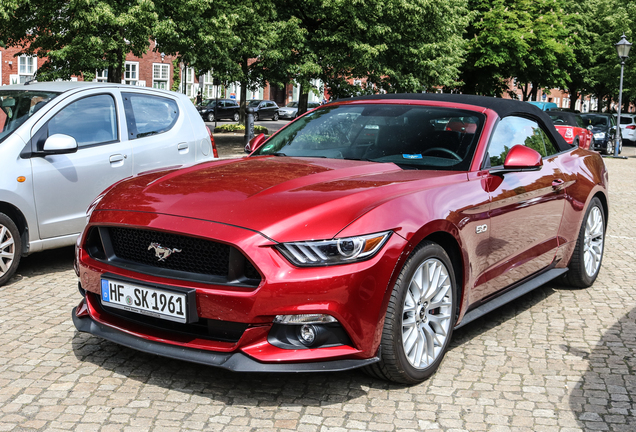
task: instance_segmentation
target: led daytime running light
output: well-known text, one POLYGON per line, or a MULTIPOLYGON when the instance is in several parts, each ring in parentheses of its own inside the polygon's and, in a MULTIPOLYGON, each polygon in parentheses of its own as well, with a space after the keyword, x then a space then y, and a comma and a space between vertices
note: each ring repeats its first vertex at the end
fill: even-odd
POLYGON ((281 243, 276 248, 289 260, 294 264, 298 266, 318 266, 344 264, 368 259, 375 255, 385 243, 390 236, 391 231, 385 232, 337 239, 312 241, 281 243))
POLYGON ((324 314, 298 314, 296 315, 277 315, 274 320, 274 323, 285 324, 322 324, 329 323, 338 322, 337 319, 330 315, 324 314))

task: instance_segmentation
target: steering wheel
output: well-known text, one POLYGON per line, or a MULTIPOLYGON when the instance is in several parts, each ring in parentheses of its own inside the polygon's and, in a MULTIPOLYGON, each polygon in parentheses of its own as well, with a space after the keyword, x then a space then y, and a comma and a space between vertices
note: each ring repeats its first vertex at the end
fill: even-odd
POLYGON ((446 148, 440 147, 434 147, 424 151, 422 154, 423 155, 437 151, 451 155, 451 156, 459 161, 463 161, 462 157, 453 151, 446 148))

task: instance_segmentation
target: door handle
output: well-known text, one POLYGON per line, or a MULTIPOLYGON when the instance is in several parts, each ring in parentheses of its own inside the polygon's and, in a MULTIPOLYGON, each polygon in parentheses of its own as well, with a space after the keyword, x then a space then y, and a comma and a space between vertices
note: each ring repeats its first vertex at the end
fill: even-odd
POLYGON ((178 153, 181 154, 187 154, 189 150, 189 148, 188 143, 179 143, 177 149, 178 147, 178 153))
POLYGON ((115 163, 120 162, 124 160, 126 156, 121 154, 114 154, 116 155, 111 155, 109 159, 110 163, 115 163))
POLYGON ((560 179, 554 179, 552 182, 552 186, 555 191, 561 190, 563 187, 565 183, 564 180, 560 179))

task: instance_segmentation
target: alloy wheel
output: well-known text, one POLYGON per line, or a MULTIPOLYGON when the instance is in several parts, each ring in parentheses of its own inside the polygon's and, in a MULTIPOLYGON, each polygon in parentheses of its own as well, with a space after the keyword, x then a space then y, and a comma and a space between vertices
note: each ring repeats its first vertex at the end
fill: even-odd
POLYGON ((417 369, 423 369, 432 364, 443 352, 450 330, 452 311, 452 297, 453 293, 451 281, 446 267, 439 259, 431 258, 423 262, 415 272, 409 284, 403 305, 402 324, 402 343, 405 354, 410 364, 417 369))
POLYGON ((586 274, 591 277, 595 275, 600 266, 604 243, 604 230, 603 217, 600 208, 596 206, 591 209, 586 222, 584 238, 584 266, 586 274))
POLYGON ((0 277, 4 276, 9 270, 15 258, 15 254, 16 250, 15 240, 10 231, 6 226, 0 224, 0 277))

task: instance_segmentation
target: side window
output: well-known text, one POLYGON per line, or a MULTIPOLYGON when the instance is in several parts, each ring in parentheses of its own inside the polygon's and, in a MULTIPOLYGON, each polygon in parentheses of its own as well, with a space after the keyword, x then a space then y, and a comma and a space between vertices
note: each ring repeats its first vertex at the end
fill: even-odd
POLYGON ((129 133, 129 139, 135 139, 158 134, 165 132, 171 129, 177 121, 179 110, 176 101, 165 97, 136 93, 123 93, 124 103, 126 110, 126 117, 129 133))
POLYGON ((118 140, 117 114, 113 97, 109 95, 103 94, 80 99, 70 104, 57 113, 48 123, 48 136, 56 134, 65 134, 74 137, 79 147, 83 147, 94 144, 112 142, 118 140))
POLYGON ((511 116, 505 118, 500 121, 491 139, 488 151, 488 156, 490 159, 490 166, 499 166, 503 164, 510 149, 515 145, 522 144, 535 150, 544 157, 558 152, 555 146, 549 139, 547 135, 539 126, 536 122, 525 118, 511 116))

